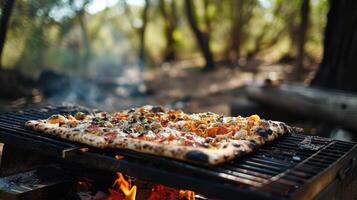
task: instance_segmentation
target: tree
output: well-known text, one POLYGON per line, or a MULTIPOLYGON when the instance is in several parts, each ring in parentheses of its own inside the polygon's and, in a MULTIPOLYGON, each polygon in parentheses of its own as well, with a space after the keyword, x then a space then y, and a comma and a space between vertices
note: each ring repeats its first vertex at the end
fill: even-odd
POLYGON ((287 34, 290 44, 289 43, 289 48, 285 55, 284 54, 282 59, 295 59, 297 55, 298 37, 299 31, 299 27, 301 23, 301 12, 302 2, 305 0, 290 1, 287 3, 283 0, 277 0, 276 3, 275 3, 278 9, 277 12, 275 12, 274 16, 278 17, 282 22, 284 26, 285 32, 285 34, 287 34), (300 8, 300 13, 299 11, 300 8))
POLYGON ((143 10, 141 14, 142 21, 142 25, 139 30, 140 41, 139 54, 139 58, 141 62, 145 63, 145 35, 148 19, 149 1, 150 0, 145 0, 145 5, 143 10))
POLYGON ((279 42, 286 31, 284 26, 282 27, 279 26, 281 17, 279 16, 281 11, 282 6, 282 2, 278 0, 274 5, 272 12, 273 19, 269 20, 267 20, 264 24, 260 29, 261 29, 254 39, 254 45, 252 49, 247 53, 247 59, 254 59, 256 55, 260 52, 264 50, 266 50, 273 46, 279 42))
POLYGON ((141 63, 145 63, 146 58, 145 47, 145 34, 148 21, 148 13, 150 5, 150 4, 149 0, 145 0, 145 4, 144 7, 141 12, 141 19, 142 23, 140 27, 138 29, 134 24, 134 20, 129 6, 126 1, 127 0, 125 0, 122 2, 125 10, 125 13, 126 17, 127 17, 132 29, 138 34, 139 38, 138 58, 141 63))
POLYGON ((228 56, 228 60, 235 60, 239 59, 241 52, 242 43, 245 41, 247 33, 244 30, 245 28, 248 24, 253 15, 252 11, 255 5, 256 5, 256 1, 252 0, 248 1, 242 0, 235 0, 233 1, 229 1, 230 5, 230 11, 231 29, 228 44, 226 51, 226 55, 228 56))
POLYGON ((89 58, 90 58, 92 53, 89 36, 87 25, 85 17, 86 12, 85 10, 88 5, 90 2, 90 0, 86 0, 81 2, 81 5, 76 5, 73 0, 71 0, 70 3, 72 8, 76 14, 76 16, 78 20, 80 29, 81 29, 82 36, 84 49, 85 49, 84 61, 87 62, 89 58))
POLYGON ((12 13, 13 8, 15 3, 15 0, 5 0, 4 5, 2 11, 2 15, 0 23, 0 70, 2 67, 2 55, 5 44, 6 37, 8 26, 9 20, 12 13))
POLYGON ((347 91, 353 92, 357 92, 357 80, 356 76, 357 72, 357 61, 356 57, 357 53, 357 1, 351 0, 330 0, 330 9, 327 18, 327 25, 325 29, 323 58, 315 77, 312 81, 311 85, 347 91))
POLYGON ((203 1, 204 9, 204 14, 203 18, 205 25, 206 29, 205 33, 209 41, 211 37, 212 27, 212 22, 211 17, 209 13, 210 0, 205 0, 203 1))
POLYGON ((170 9, 168 9, 165 3, 165 0, 160 0, 160 3, 159 3, 161 14, 164 20, 165 24, 165 30, 166 46, 165 50, 164 61, 171 61, 175 59, 176 58, 175 45, 174 32, 176 28, 177 24, 177 19, 176 2, 173 0, 170 3, 170 9))
POLYGON ((185 0, 185 9, 187 18, 192 31, 193 32, 201 51, 204 57, 205 61, 205 65, 204 69, 205 71, 209 70, 213 70, 215 68, 215 64, 213 58, 212 52, 209 45, 209 40, 207 36, 199 29, 197 22, 197 18, 195 10, 194 2, 191 0, 185 0))
POLYGON ((301 8, 300 11, 301 15, 300 26, 298 32, 299 32, 297 38, 298 42, 297 47, 297 54, 295 70, 295 75, 297 80, 300 80, 304 67, 303 65, 304 59, 305 50, 306 36, 308 28, 310 9, 310 0, 302 0, 301 8))
POLYGON ((50 38, 48 32, 52 27, 59 27, 60 23, 53 18, 50 13, 57 8, 64 5, 64 1, 63 3, 62 0, 55 0, 47 1, 40 3, 36 0, 30 0, 26 1, 18 1, 15 8, 16 13, 17 14, 13 16, 12 23, 16 25, 10 27, 14 34, 22 34, 25 39, 24 44, 20 54, 15 64, 16 67, 26 67, 26 70, 31 71, 35 70, 40 70, 43 68, 48 66, 46 62, 46 58, 48 50, 50 47, 50 38), (21 33, 17 30, 26 30, 26 34, 21 33))

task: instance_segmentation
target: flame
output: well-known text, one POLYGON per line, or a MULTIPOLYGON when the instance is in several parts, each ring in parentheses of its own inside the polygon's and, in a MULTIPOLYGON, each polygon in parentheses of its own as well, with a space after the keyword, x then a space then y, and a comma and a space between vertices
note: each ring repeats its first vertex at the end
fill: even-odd
MULTIPOLYGON (((119 172, 117 172, 117 177, 118 177, 114 182, 112 186, 112 189, 108 189, 110 193, 110 194, 106 200, 135 200, 136 198, 137 186, 131 184, 131 179, 127 180, 125 179, 123 174, 119 172)), ((191 200, 195 200, 195 194, 193 191, 187 190, 179 190, 159 184, 157 184, 152 187, 152 191, 148 200, 159 200, 163 199, 170 200, 184 199, 191 200)))
POLYGON ((149 200, 157 200, 164 199, 171 200, 175 200, 184 198, 188 200, 195 200, 195 194, 193 191, 185 190, 179 190, 162 185, 159 184, 154 186, 151 194, 149 198, 149 200))
POLYGON ((110 195, 105 199, 108 200, 129 200, 125 197, 126 196, 118 191, 111 189, 109 189, 110 195))
POLYGON ((115 190, 109 189, 110 195, 107 199, 108 200, 135 200, 136 198, 136 194, 137 188, 135 185, 131 187, 131 185, 130 181, 125 180, 125 179, 122 173, 118 172, 117 173, 118 178, 114 182, 112 187, 123 192, 124 196, 117 191, 115 190))
POLYGON ((79 149, 81 152, 85 152, 89 151, 89 148, 85 147, 83 147, 79 149))
POLYGON ((180 199, 184 197, 188 200, 195 200, 195 192, 188 190, 181 190, 180 189, 179 194, 180 199))
POLYGON ((115 159, 119 160, 123 158, 125 158, 121 155, 118 154, 114 156, 115 158, 115 159))

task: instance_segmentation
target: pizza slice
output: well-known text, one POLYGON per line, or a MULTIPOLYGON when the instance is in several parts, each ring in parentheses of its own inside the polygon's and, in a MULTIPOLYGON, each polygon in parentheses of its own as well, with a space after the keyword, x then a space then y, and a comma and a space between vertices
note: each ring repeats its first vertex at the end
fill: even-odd
POLYGON ((78 113, 73 116, 54 115, 47 119, 31 120, 25 123, 26 127, 45 134, 49 134, 57 136, 63 139, 81 143, 100 148, 123 148, 146 153, 178 159, 190 162, 201 163, 213 165, 229 161, 237 157, 251 152, 256 148, 285 134, 301 131, 300 129, 291 127, 282 122, 273 121, 260 119, 256 114, 249 117, 229 117, 209 112, 204 113, 188 114, 180 110, 174 110, 159 106, 143 106, 143 107, 112 113, 101 112, 97 113, 78 113))

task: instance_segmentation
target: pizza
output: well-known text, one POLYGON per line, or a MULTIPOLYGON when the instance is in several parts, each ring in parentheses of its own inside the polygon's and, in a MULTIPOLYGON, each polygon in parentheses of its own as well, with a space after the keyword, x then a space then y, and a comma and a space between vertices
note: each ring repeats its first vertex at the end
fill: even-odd
POLYGON ((85 113, 79 112, 73 115, 63 115, 57 114, 45 119, 31 120, 26 122, 25 126, 30 129, 46 134, 54 135, 63 139, 81 143, 100 148, 122 148, 155 155, 173 158, 190 162, 201 163, 213 165, 229 161, 237 157, 251 152, 258 147, 279 137, 285 134, 300 131, 300 129, 289 126, 282 122, 260 119, 259 115, 254 115, 247 117, 238 116, 234 117, 225 116, 210 112, 189 114, 177 109, 170 109, 160 106, 147 106, 134 108, 118 112, 109 113, 105 112, 89 113, 85 113))

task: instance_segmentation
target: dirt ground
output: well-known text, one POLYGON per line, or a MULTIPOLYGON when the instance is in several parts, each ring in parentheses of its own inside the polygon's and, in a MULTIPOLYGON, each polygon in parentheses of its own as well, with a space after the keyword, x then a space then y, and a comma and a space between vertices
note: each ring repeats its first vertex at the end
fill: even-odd
MULTIPOLYGON (((64 103, 78 104, 93 108, 110 111, 139 106, 145 104, 165 105, 182 109, 186 112, 205 112, 209 111, 229 115, 231 109, 230 107, 235 101, 245 99, 245 97, 243 89, 245 85, 254 84, 261 84, 267 79, 279 82, 289 81, 293 66, 290 64, 279 64, 269 63, 255 60, 238 67, 227 67, 227 65, 218 64, 215 70, 207 72, 203 72, 201 67, 192 67, 193 62, 179 62, 172 64, 165 64, 154 69, 147 70, 143 71, 144 95, 130 96, 124 97, 116 94, 120 88, 114 88, 104 94, 97 91, 87 93, 86 99, 60 98, 53 99, 45 97, 39 88, 44 83, 37 83, 37 86, 29 87, 21 87, 22 83, 19 78, 15 78, 9 85, 3 84, 8 91, 13 91, 13 87, 24 90, 23 95, 11 100, 0 98, 0 110, 12 110, 20 108, 25 108, 35 104, 39 106, 49 104, 56 105, 64 103), (104 100, 99 102, 92 99, 100 95, 104 100)), ((68 89, 67 93, 72 93, 72 89, 68 89)), ((87 85, 84 81, 79 85, 87 85)), ((133 79, 131 77, 125 79, 133 79)))
POLYGON ((153 93, 148 100, 150 104, 170 104, 181 108, 187 112, 203 112, 210 111, 230 115, 230 105, 238 99, 245 98, 242 88, 246 85, 253 84, 262 84, 266 78, 278 82, 286 80, 292 68, 292 65, 276 64, 267 64, 254 67, 249 66, 245 67, 228 68, 223 66, 218 66, 216 70, 203 73, 201 68, 180 66, 181 65, 163 67, 161 70, 157 70, 146 72, 145 77, 149 93, 153 93))

